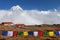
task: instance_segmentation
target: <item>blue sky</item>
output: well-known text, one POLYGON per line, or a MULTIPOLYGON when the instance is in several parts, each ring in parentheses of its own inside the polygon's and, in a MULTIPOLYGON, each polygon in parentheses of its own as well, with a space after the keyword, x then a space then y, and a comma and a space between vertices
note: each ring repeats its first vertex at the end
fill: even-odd
POLYGON ((60 0, 0 0, 0 24, 1 22, 10 21, 14 23, 20 23, 29 25, 33 25, 38 24, 38 25, 43 24, 60 24, 60 0), (23 11, 23 9, 24 9, 24 10, 23 11), (32 21, 31 22, 31 20, 32 20, 32 21))
POLYGON ((51 9, 58 8, 60 7, 60 0, 0 0, 0 9, 9 9, 13 6, 18 5, 22 7, 23 9, 28 10, 34 9, 43 10, 47 10, 51 9))

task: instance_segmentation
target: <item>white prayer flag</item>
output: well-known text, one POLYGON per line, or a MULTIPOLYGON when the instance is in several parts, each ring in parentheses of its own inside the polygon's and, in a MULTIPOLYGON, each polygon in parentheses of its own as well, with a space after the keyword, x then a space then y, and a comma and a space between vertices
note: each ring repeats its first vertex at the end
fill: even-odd
POLYGON ((59 33, 60 35, 60 30, 59 33))
POLYGON ((13 31, 8 31, 8 35, 7 33, 8 36, 13 36, 13 31))
POLYGON ((38 32, 36 31, 34 31, 34 36, 38 36, 38 32))

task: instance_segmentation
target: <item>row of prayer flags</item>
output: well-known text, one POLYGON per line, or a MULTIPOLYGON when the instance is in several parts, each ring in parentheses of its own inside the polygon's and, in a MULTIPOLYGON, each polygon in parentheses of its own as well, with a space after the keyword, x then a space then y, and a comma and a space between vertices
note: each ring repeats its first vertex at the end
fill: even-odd
POLYGON ((49 35, 47 36, 53 37, 55 34, 56 36, 60 35, 60 31, 54 31, 56 32, 52 31, 43 31, 45 32, 41 31, 25 31, 23 32, 19 31, 21 32, 13 31, 2 31, 2 36, 8 36, 12 37, 10 36, 17 37, 17 35, 22 36, 20 35, 27 36, 31 35, 36 37, 38 36, 42 37, 45 36, 49 35))

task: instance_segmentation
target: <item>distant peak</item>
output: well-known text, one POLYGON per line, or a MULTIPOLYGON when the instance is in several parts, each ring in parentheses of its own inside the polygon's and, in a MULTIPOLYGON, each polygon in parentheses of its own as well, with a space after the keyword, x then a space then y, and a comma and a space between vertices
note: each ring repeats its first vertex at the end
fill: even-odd
POLYGON ((14 6, 10 9, 15 10, 24 10, 18 5, 14 6))

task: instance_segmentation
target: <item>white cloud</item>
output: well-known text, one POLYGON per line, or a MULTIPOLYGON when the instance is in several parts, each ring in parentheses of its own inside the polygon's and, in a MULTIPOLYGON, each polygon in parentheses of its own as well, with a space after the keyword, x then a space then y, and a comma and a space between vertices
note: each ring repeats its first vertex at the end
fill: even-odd
POLYGON ((6 21, 12 21, 14 23, 20 23, 28 25, 41 24, 60 24, 60 12, 56 9, 55 8, 53 12, 52 10, 45 11, 41 10, 43 11, 35 10, 23 10, 18 4, 17 6, 13 6, 11 9, 7 10, 0 10, 0 23, 6 21))

